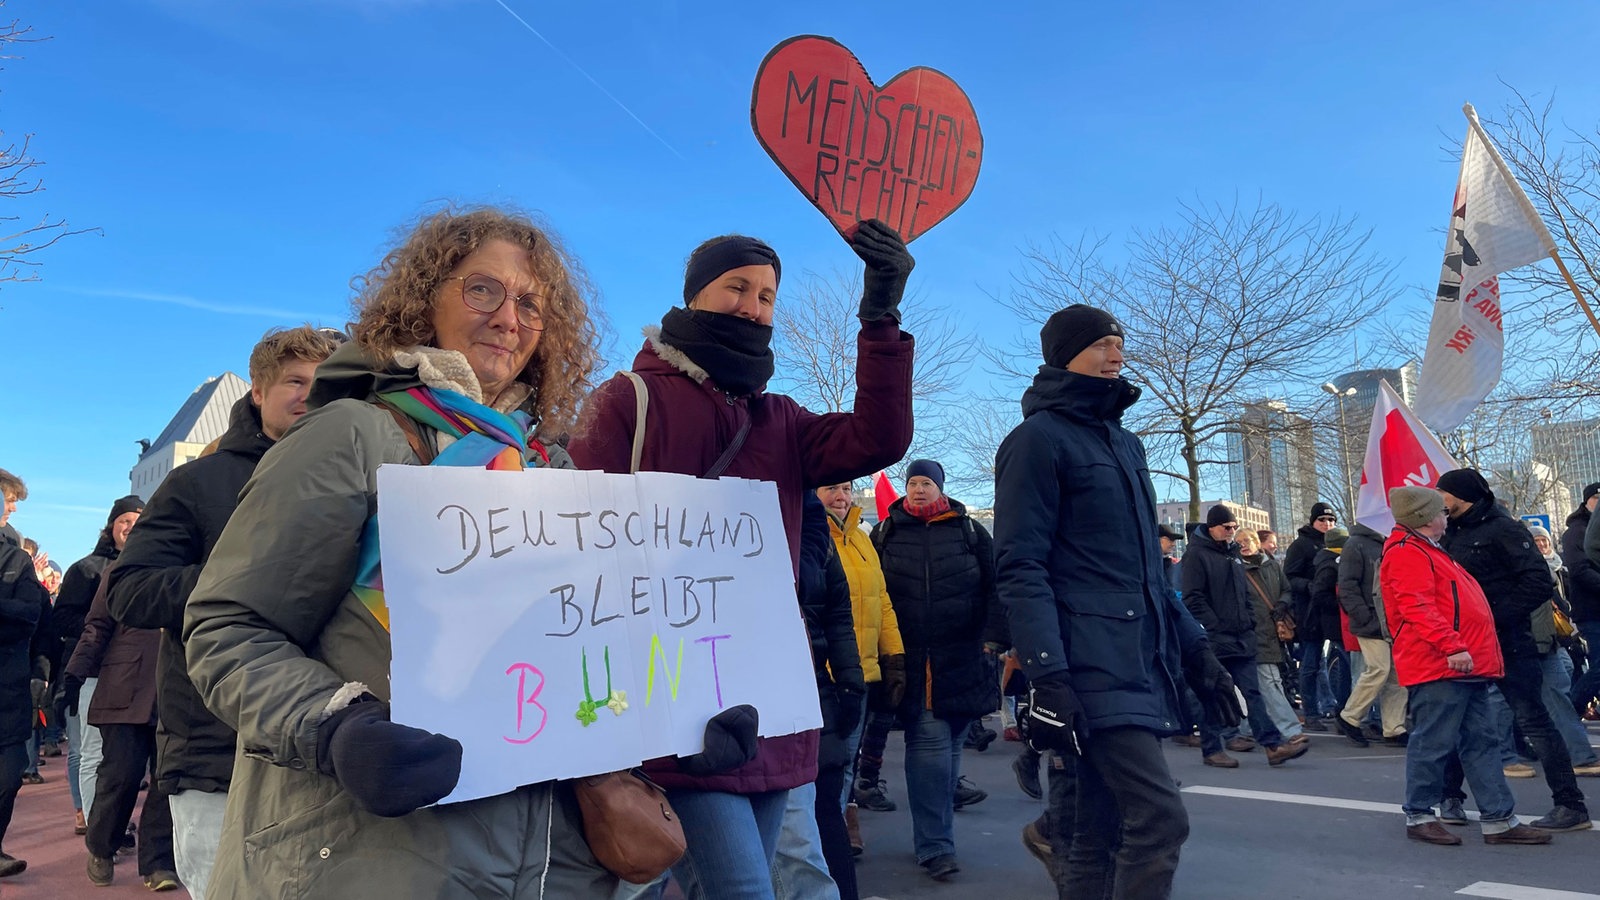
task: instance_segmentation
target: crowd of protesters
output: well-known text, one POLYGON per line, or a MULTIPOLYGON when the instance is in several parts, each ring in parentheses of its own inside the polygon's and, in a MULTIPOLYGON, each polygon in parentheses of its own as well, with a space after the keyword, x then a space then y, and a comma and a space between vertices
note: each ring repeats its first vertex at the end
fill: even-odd
MULTIPOLYGON (((8 523, 27 490, 22 478, 0 469, 0 842, 18 796, 66 746, 72 833, 83 836, 87 882, 110 885, 124 856, 152 892, 186 887, 193 897, 661 897, 670 879, 690 898, 856 898, 854 856, 908 852, 939 883, 959 875, 956 813, 988 795, 961 772, 963 751, 995 739, 980 722, 1004 706, 1005 737, 1026 743, 1013 766, 1020 791, 1046 805, 1022 836, 1064 897, 1167 898, 1190 825, 1162 740, 1198 748, 1204 765, 1231 770, 1256 747, 1271 767, 1304 757, 1310 731, 1406 746, 1406 836, 1452 845, 1470 786, 1487 844, 1534 844, 1591 825, 1577 777, 1600 774, 1580 718, 1595 711, 1600 675, 1585 651, 1600 634, 1600 483, 1590 485, 1559 538, 1511 519, 1477 471, 1456 469, 1431 488, 1396 488, 1392 532, 1340 527, 1334 507, 1317 502, 1280 561, 1276 533, 1244 530, 1226 503, 1183 531, 1158 522, 1144 445, 1121 422, 1141 391, 1122 376, 1124 330, 1108 312, 1077 304, 1053 314, 1041 330, 1041 364, 995 461, 993 535, 953 496, 938 460, 910 461, 900 497, 868 532, 853 483, 900 461, 912 442, 914 337, 902 329, 900 305, 915 261, 893 229, 866 221, 849 240, 864 266, 852 410, 819 415, 767 387, 777 373, 771 342, 783 267, 775 250, 756 238, 723 234, 688 255, 681 298, 650 328, 630 368, 596 385, 597 335, 584 271, 550 230, 522 215, 486 207, 428 215, 361 280, 349 335, 305 326, 269 332, 249 355, 250 392, 233 406, 226 432, 199 458, 174 470, 151 496, 115 499, 92 553, 61 573, 8 523), (774 482, 797 587, 768 598, 806 623, 823 727, 779 737, 758 737, 759 709, 735 705, 708 719, 701 752, 647 761, 641 768, 681 822, 686 848, 671 869, 625 880, 591 848, 572 784, 553 780, 492 797, 438 806, 460 777, 462 744, 390 718, 388 624, 376 527, 376 471, 382 464, 665 472, 774 482), (903 784, 913 828, 901 847, 865 847, 859 817, 896 808, 891 784, 903 784), (1515 816, 1505 778, 1534 774, 1521 757, 1541 763, 1554 808, 1526 825, 1515 816), (885 748, 896 729, 904 740, 904 774, 885 771, 885 748)), ((0 852, 0 878, 22 874, 27 863, 0 852)))

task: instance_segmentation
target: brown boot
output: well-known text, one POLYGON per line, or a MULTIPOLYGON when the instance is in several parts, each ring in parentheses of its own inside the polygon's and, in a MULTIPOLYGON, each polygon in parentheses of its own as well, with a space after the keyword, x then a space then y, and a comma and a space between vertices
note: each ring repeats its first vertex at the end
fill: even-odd
POLYGON ((1550 833, 1519 824, 1508 830, 1494 834, 1484 833, 1483 838, 1485 844, 1505 844, 1534 845, 1547 844, 1551 842, 1552 837, 1550 833))
POLYGON ((1406 826, 1406 838, 1432 844, 1446 846, 1461 845, 1461 838, 1448 831, 1436 821, 1421 824, 1406 826))
POLYGON ((1266 749, 1266 753, 1270 766, 1277 766, 1303 755, 1308 751, 1310 746, 1309 742, 1305 743, 1294 743, 1290 742, 1266 749))
POLYGON ((1238 768, 1239 764, 1238 760, 1228 755, 1226 752, 1218 751, 1218 752, 1203 756, 1203 763, 1208 766, 1224 768, 1238 768))
POLYGON ((849 842, 853 855, 860 856, 864 851, 864 844, 860 832, 858 816, 858 806, 852 802, 845 807, 845 820, 849 842))
POLYGON ((1226 750, 1237 752, 1248 752, 1254 750, 1258 744, 1253 738, 1242 736, 1237 736, 1228 740, 1225 745, 1226 750))

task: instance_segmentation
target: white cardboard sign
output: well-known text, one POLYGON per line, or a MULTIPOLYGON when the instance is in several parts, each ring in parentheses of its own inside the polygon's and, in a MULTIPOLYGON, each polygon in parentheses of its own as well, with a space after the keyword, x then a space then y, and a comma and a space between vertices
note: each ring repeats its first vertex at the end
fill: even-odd
POLYGON ((821 726, 808 640, 797 602, 787 539, 773 483, 729 478, 710 480, 664 473, 625 475, 553 469, 501 472, 473 468, 384 465, 378 473, 382 571, 392 637, 391 691, 393 720, 453 737, 465 747, 461 780, 445 803, 492 796, 525 784, 619 770, 652 758, 700 752, 705 722, 723 708, 748 703, 759 711, 761 736, 775 737, 821 726))

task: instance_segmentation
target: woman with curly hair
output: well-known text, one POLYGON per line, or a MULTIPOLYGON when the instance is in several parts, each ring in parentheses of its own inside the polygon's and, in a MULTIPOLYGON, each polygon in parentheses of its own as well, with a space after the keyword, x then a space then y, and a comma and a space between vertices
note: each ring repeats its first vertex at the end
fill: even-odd
POLYGON ((512 898, 606 896, 617 884, 588 851, 571 791, 555 783, 529 785, 496 797, 435 807, 459 778, 462 749, 457 740, 390 721, 388 698, 391 649, 375 514, 377 469, 384 464, 478 466, 497 469, 572 465, 562 448, 534 437, 567 427, 597 359, 582 273, 550 233, 523 217, 490 208, 430 215, 364 279, 359 279, 353 339, 319 367, 305 416, 263 457, 188 600, 184 631, 189 672, 211 711, 238 731, 240 751, 208 899, 316 897, 512 898))

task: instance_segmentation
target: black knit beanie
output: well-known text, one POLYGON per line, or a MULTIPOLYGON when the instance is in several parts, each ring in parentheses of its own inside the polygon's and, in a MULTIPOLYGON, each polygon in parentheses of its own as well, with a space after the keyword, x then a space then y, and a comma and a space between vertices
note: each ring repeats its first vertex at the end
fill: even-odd
POLYGON ((912 477, 921 476, 926 477, 933 481, 940 491, 944 491, 945 474, 941 464, 935 461, 926 459, 918 459, 909 464, 906 475, 908 482, 912 477))
POLYGON ((106 526, 108 530, 116 520, 123 515, 130 512, 142 512, 145 505, 143 499, 136 495, 128 495, 121 498, 114 503, 107 520, 106 526))
POLYGON ((708 242, 695 250, 686 264, 683 298, 686 305, 702 290, 713 281, 730 270, 753 265, 772 265, 775 271, 775 280, 781 282, 781 263, 775 251, 760 239, 739 235, 728 235, 708 242))
POLYGON ((1469 504, 1476 503, 1488 498, 1492 492, 1484 477, 1475 469, 1461 468, 1442 473, 1437 484, 1437 490, 1448 493, 1469 504))
POLYGON ((1309 518, 1309 522, 1314 522, 1319 518, 1323 516, 1337 516, 1332 506, 1324 502, 1318 501, 1312 506, 1309 518))
POLYGON ((1206 516, 1206 524, 1207 528, 1237 522, 1237 517, 1225 504, 1216 504, 1209 509, 1206 516))
POLYGON ((1115 317, 1104 311, 1082 304, 1074 304, 1051 315, 1041 330, 1041 345, 1045 364, 1057 368, 1066 368, 1077 355, 1100 339, 1107 336, 1124 336, 1124 330, 1115 317))

